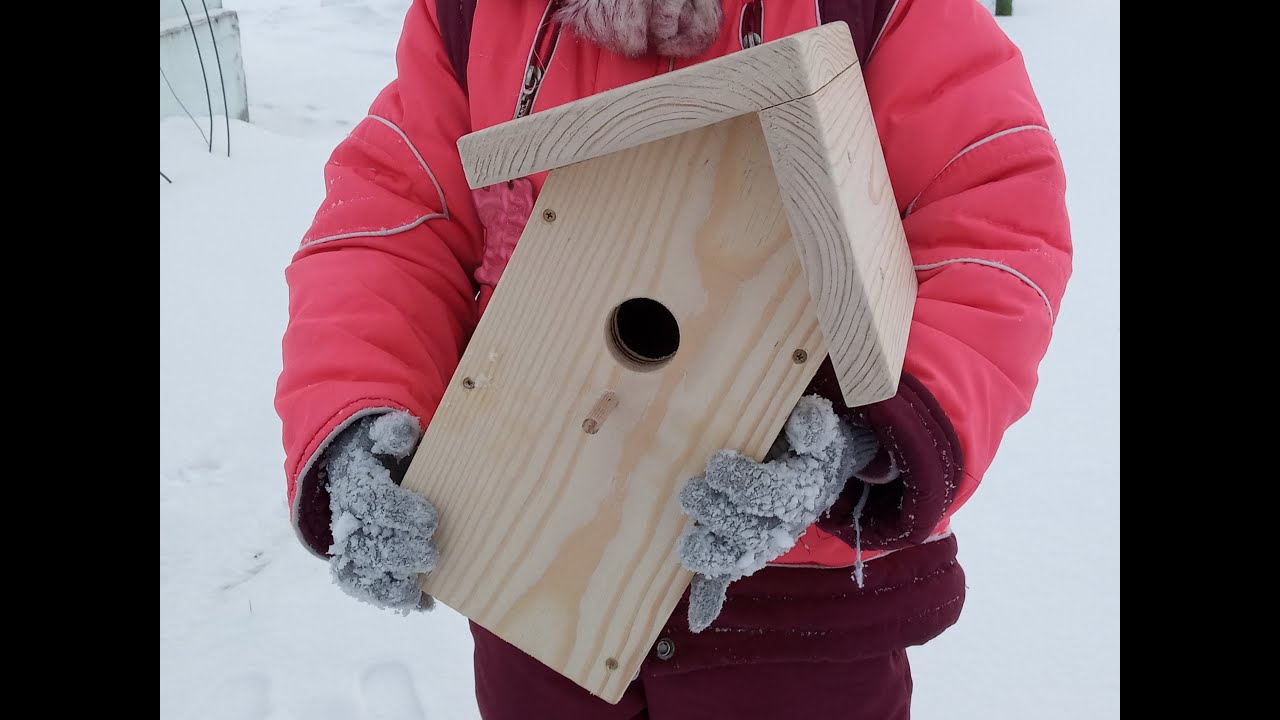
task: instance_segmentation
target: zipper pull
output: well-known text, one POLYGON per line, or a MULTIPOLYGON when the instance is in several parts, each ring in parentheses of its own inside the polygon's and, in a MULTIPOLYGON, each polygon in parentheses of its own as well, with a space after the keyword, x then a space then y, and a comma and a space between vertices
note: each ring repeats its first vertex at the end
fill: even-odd
POLYGON ((764 20, 764 9, 763 0, 751 0, 742 9, 739 29, 741 46, 744 50, 763 44, 764 20))
POLYGON ((532 64, 527 67, 520 94, 513 119, 517 119, 529 114, 544 73, 537 65, 532 64))
POLYGON ((518 119, 530 113, 556 47, 561 30, 561 24, 551 21, 562 4, 562 0, 549 0, 534 38, 513 119, 518 119))

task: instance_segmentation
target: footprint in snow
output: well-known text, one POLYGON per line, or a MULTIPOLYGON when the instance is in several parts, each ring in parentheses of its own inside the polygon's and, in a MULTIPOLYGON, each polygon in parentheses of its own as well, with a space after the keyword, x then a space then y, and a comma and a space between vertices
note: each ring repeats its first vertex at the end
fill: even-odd
POLYGON ((367 712, 367 720, 425 720, 425 712, 417 693, 409 670, 403 663, 396 661, 387 661, 370 666, 361 675, 359 680, 367 712))
POLYGON ((230 678, 215 689, 212 695, 203 702, 201 708, 190 715, 191 720, 265 720, 271 711, 270 696, 270 678, 261 672, 249 672, 230 678))

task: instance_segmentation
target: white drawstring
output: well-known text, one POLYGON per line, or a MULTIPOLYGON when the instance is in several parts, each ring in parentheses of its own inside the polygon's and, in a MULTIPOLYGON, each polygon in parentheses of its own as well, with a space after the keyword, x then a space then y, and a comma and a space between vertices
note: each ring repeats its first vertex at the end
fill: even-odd
POLYGON ((862 558, 861 537, 861 515, 868 500, 872 485, 864 482, 863 492, 853 510, 853 526, 855 530, 855 562, 852 576, 860 589, 864 588, 864 568, 865 564, 862 558))

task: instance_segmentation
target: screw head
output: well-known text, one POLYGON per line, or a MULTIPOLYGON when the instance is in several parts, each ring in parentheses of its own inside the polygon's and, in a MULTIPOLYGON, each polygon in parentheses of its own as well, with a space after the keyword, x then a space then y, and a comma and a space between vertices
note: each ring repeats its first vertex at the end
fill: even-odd
POLYGON ((656 645, 656 656, 661 660, 669 660, 674 656, 675 650, 675 643, 669 638, 661 638, 656 645))
POLYGON ((462 387, 467 390, 475 389, 476 384, 473 378, 469 377, 465 377, 462 381, 462 387))
POLYGON ((797 364, 804 364, 808 358, 808 352, 803 349, 796 349, 792 355, 793 361, 797 364))
POLYGON ((547 209, 543 211, 542 216, 543 220, 548 223, 552 223, 556 220, 557 216, 555 211, 551 209, 547 209))

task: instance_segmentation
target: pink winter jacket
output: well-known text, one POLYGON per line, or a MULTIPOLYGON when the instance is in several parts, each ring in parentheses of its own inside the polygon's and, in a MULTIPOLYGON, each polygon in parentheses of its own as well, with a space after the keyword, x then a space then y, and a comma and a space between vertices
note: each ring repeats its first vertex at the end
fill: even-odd
MULTIPOLYGON (((815 2, 767 2, 756 31, 767 41, 837 19, 849 23, 920 284, 899 395, 866 408, 843 408, 827 363, 811 388, 832 397, 843 412, 875 429, 886 451, 869 472, 892 472, 899 480, 876 488, 863 518, 864 559, 948 534, 948 517, 974 493, 1007 428, 1027 412, 1072 265, 1062 162, 1016 48, 974 0, 819 0, 815 2)), ((463 176, 456 144, 459 136, 512 119, 547 0, 413 1, 397 53, 398 77, 377 96, 368 115, 336 149, 325 169, 326 197, 286 272, 291 302, 275 405, 283 423, 287 486, 293 521, 303 544, 322 557, 330 542, 327 490, 316 478, 316 459, 328 440, 359 416, 388 409, 405 409, 428 424, 526 219, 541 178, 472 194, 463 176)), ((614 55, 563 30, 530 110, 534 112, 741 49, 749 0, 724 0, 724 29, 709 51, 692 60, 614 55)), ((847 496, 778 563, 847 566, 854 561, 848 518, 853 499, 847 496)))

